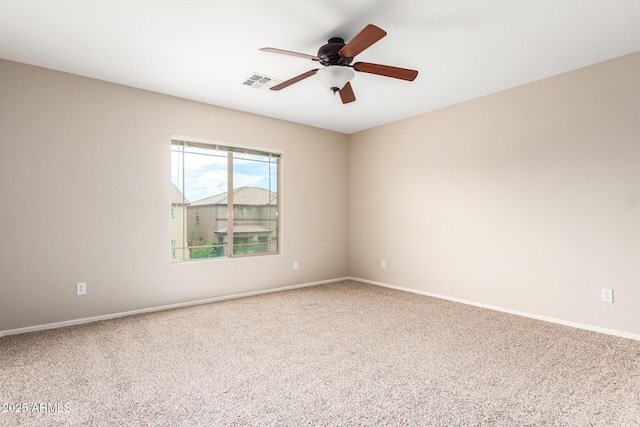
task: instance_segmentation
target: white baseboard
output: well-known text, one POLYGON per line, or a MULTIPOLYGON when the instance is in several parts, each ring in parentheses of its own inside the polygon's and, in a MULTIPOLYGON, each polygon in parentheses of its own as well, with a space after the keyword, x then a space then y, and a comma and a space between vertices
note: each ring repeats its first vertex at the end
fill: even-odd
POLYGON ((567 326, 606 334, 640 341, 640 335, 621 331, 598 327, 591 325, 568 321, 561 319, 553 318, 491 305, 485 304, 444 295, 431 293, 410 288, 401 287, 384 283, 349 276, 349 280, 357 281, 378 286, 417 294, 446 300, 487 309, 534 319, 567 326))
POLYGON ((187 302, 147 308, 92 317, 20 328, 10 330, 0 331, 0 337, 82 324, 128 316, 210 303, 220 301, 290 290, 314 286, 346 280, 352 280, 369 284, 397 290, 474 306, 520 316, 567 326, 640 341, 640 335, 574 322, 534 314, 457 298, 388 284, 355 277, 345 277, 290 286, 211 298, 187 302))
POLYGON ((37 331, 64 327, 105 320, 134 315, 198 305, 227 300, 296 289, 314 286, 341 281, 348 280, 348 277, 334 279, 276 288, 217 297, 187 302, 147 308, 92 317, 46 324, 14 329, 10 330, 0 331, 0 337, 37 331))

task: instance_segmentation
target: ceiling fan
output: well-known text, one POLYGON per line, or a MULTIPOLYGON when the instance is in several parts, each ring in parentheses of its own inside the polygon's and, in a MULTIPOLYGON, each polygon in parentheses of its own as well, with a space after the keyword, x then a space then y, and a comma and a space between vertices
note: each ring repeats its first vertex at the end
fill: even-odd
POLYGON ((329 38, 328 43, 319 48, 317 56, 285 50, 267 47, 260 49, 261 51, 294 56, 319 62, 324 68, 313 69, 283 82, 270 88, 271 90, 278 91, 309 77, 315 75, 334 93, 339 92, 343 105, 356 100, 350 81, 355 75, 352 70, 410 81, 414 81, 419 71, 365 62, 357 62, 351 65, 354 57, 384 37, 387 33, 375 25, 369 24, 355 36, 352 40, 345 44, 344 39, 337 37, 329 38))

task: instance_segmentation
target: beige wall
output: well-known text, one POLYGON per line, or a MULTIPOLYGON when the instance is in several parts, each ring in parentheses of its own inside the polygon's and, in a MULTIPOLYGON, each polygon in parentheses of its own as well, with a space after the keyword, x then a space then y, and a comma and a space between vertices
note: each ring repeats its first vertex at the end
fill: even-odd
POLYGON ((350 142, 350 273, 358 278, 566 321, 640 335, 640 53, 638 53, 353 135, 350 142), (602 288, 614 288, 615 304, 600 303, 602 288), (382 258, 387 261, 387 269, 379 267, 382 258))
POLYGON ((346 209, 317 210, 317 199, 340 207, 348 206, 348 139, 346 135, 202 104, 12 62, 0 61, 0 327, 2 331, 221 296, 345 277, 348 273, 348 246, 345 237, 348 233, 348 213, 346 209), (282 250, 281 255, 170 264, 170 136, 176 134, 283 150, 282 179, 282 250), (75 284, 86 280, 87 296, 75 296, 75 284), (292 270, 297 259, 301 269, 292 270))

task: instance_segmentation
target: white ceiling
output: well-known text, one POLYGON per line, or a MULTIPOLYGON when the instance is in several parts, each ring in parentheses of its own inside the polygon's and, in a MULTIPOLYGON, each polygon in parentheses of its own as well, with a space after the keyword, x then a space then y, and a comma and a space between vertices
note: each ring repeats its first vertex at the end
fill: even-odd
POLYGON ((347 133, 352 133, 627 54, 640 51, 640 0, 266 0, 0 0, 0 57, 198 101, 347 133), (260 52, 260 47, 272 47, 315 55, 329 37, 339 36, 348 41, 370 22, 387 31, 387 36, 357 56, 356 60, 416 69, 420 73, 414 83, 358 72, 352 83, 357 101, 346 105, 322 87, 314 76, 278 92, 253 89, 241 83, 254 72, 285 80, 316 67, 318 63, 300 58, 260 52))

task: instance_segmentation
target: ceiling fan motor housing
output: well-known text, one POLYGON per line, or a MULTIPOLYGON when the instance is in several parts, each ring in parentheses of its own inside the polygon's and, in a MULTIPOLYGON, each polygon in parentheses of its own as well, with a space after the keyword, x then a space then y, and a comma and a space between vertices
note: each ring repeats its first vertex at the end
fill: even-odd
POLYGON ((334 37, 329 39, 327 44, 323 45, 318 51, 317 55, 320 59, 320 63, 325 66, 334 65, 339 65, 346 66, 350 64, 353 60, 353 58, 348 58, 341 56, 339 52, 345 45, 344 39, 338 37, 334 37))

